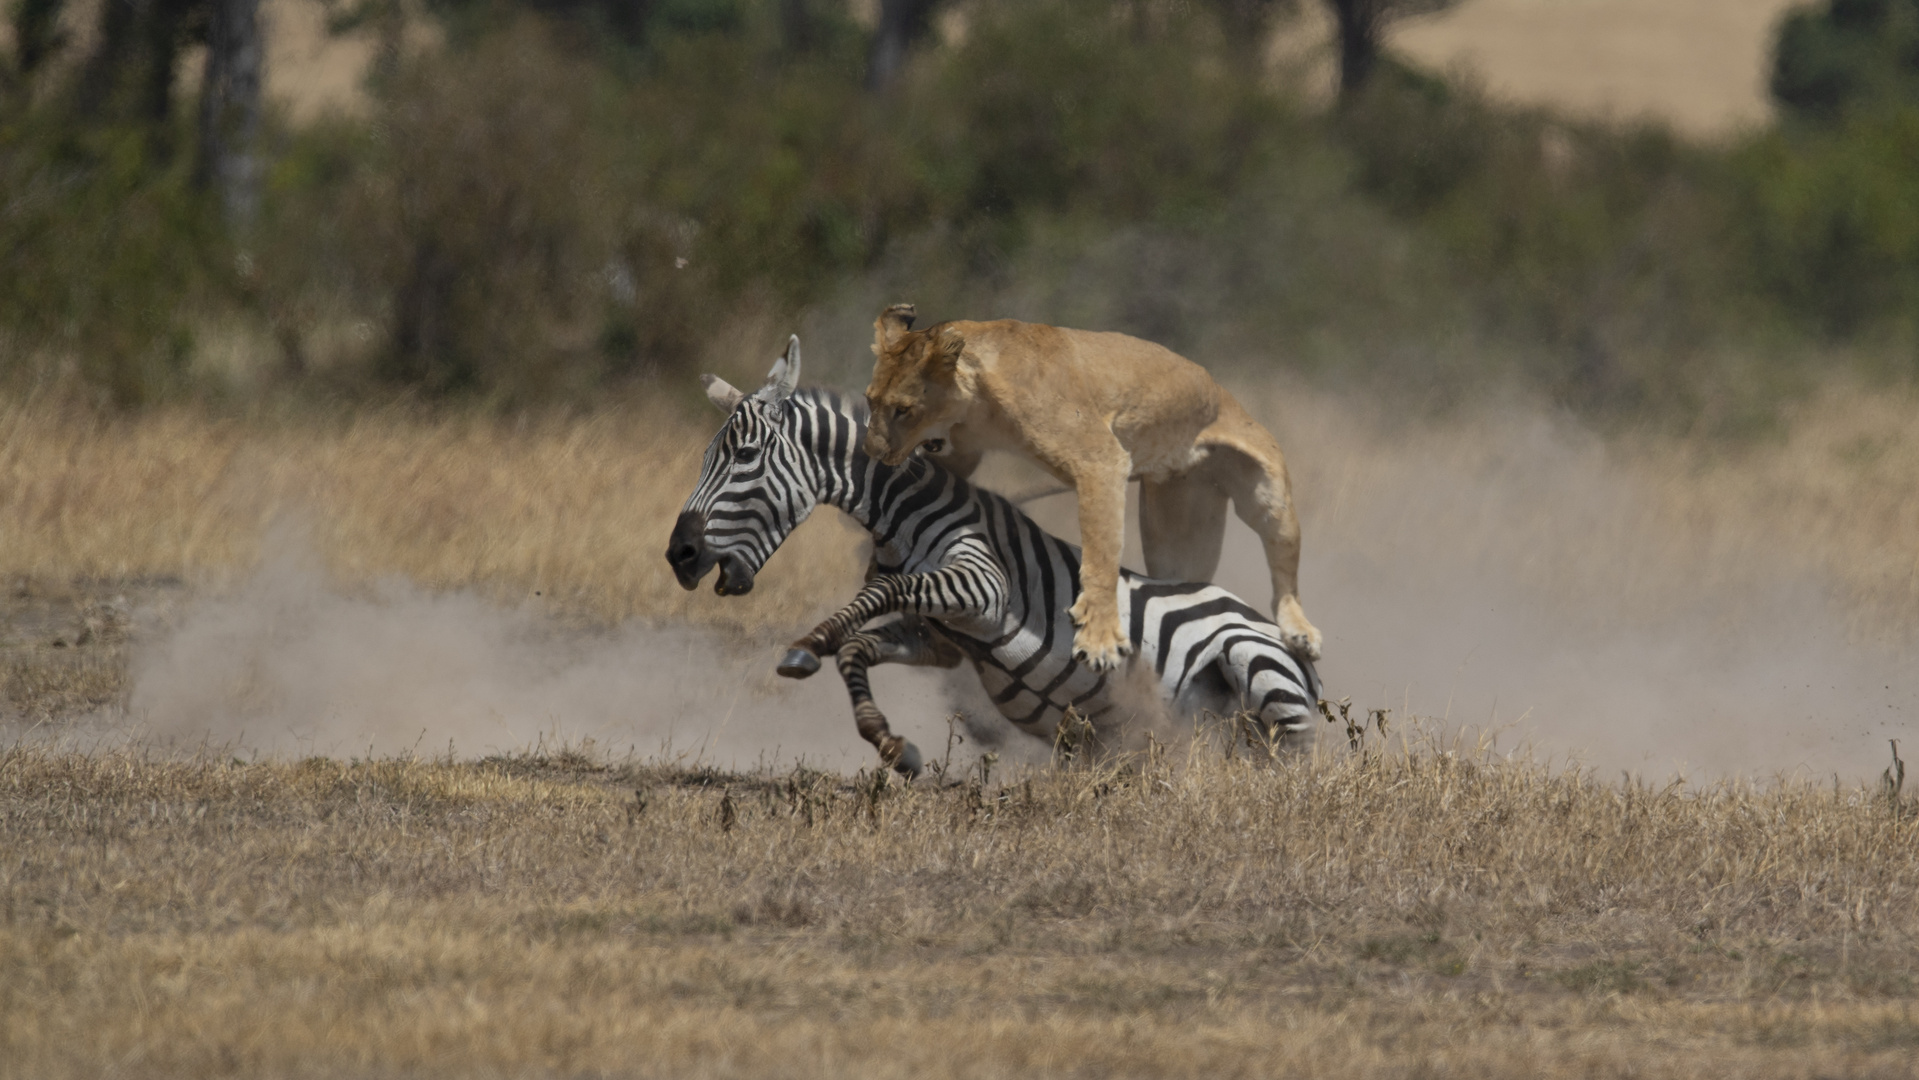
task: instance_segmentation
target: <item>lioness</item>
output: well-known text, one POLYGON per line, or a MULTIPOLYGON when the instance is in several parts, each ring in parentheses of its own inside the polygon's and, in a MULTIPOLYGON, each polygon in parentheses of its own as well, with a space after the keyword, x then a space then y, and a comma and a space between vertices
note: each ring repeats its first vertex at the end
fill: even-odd
POLYGON ((1117 618, 1118 569, 1123 542, 1126 484, 1141 479, 1140 522, 1148 575, 1180 581, 1209 582, 1220 557, 1227 501, 1263 541, 1273 581, 1275 618, 1287 647, 1316 660, 1322 635, 1306 618, 1296 596, 1299 530, 1282 453, 1275 439, 1199 366, 1159 345, 1118 333, 1081 331, 1015 321, 948 321, 913 333, 914 306, 900 303, 885 310, 875 322, 876 367, 866 394, 873 414, 864 445, 868 454, 894 466, 923 444, 964 478, 989 448, 1019 451, 1077 490, 1082 545, 1081 594, 1072 608, 1075 656, 1096 669, 1112 669, 1131 648, 1117 618))

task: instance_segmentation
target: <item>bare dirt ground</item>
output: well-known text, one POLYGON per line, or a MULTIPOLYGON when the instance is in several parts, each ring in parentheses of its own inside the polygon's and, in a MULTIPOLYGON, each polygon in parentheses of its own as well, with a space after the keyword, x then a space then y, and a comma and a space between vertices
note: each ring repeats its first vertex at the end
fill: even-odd
POLYGON ((144 620, 143 630, 155 631, 185 592, 179 579, 108 581, 40 581, 17 573, 0 599, 0 721, 15 727, 70 724, 74 718, 117 706, 125 697, 129 639, 137 612, 144 620))

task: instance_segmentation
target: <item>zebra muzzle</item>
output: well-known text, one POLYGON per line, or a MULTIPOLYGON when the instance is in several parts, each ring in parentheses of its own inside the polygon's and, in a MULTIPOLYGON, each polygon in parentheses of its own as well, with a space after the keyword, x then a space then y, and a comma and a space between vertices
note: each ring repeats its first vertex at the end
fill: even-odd
POLYGON ((755 581, 755 571, 744 559, 734 553, 728 553, 718 558, 720 572, 715 584, 716 595, 727 596, 743 595, 752 591, 755 581))
POLYGON ((682 513, 676 521, 665 556, 682 588, 692 591, 718 559, 706 545, 704 535, 706 522, 703 514, 682 513))

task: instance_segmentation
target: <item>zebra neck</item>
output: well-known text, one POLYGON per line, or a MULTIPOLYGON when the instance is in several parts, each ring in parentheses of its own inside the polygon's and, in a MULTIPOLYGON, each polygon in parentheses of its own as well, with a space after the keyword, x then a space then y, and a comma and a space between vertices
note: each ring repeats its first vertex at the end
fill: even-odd
POLYGON ((904 538, 916 537, 922 514, 936 502, 951 507, 954 497, 963 497, 963 491, 953 489, 962 483, 923 458, 913 457, 898 466, 888 466, 868 456, 855 445, 822 489, 822 501, 846 513, 871 534, 878 550, 884 552, 904 538))
POLYGON ((852 517, 880 543, 899 531, 904 522, 896 519, 913 494, 942 488, 947 482, 959 482, 923 457, 911 456, 898 466, 889 466, 867 455, 863 448, 867 428, 862 401, 849 408, 841 395, 817 390, 813 403, 817 407, 805 416, 798 433, 816 471, 813 481, 818 502, 835 507, 852 517))
POLYGON ((911 460, 900 466, 887 466, 854 447, 827 488, 825 501, 846 513, 869 531, 877 531, 882 526, 896 494, 912 484, 913 474, 926 468, 924 463, 911 460))

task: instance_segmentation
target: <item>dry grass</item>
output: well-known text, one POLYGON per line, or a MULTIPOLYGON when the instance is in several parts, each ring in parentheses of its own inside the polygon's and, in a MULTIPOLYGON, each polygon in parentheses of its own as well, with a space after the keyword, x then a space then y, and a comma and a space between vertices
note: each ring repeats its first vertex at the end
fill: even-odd
POLYGON ((1715 135, 1766 121, 1770 107, 1765 90, 1776 24, 1791 4, 1790 0, 1474 0, 1438 17, 1413 21, 1396 30, 1394 43, 1422 62, 1441 69, 1463 64, 1475 70, 1493 92, 1510 100, 1627 118, 1651 115, 1697 135, 1715 135))
POLYGON ((664 413, 606 413, 587 418, 508 421, 472 416, 423 419, 395 412, 330 423, 311 419, 213 420, 190 410, 103 419, 58 409, 2 405, 0 417, 0 574, 53 586, 76 579, 215 578, 256 564, 264 543, 309 543, 341 580, 358 583, 397 573, 434 589, 476 589, 512 603, 539 597, 570 613, 610 623, 637 616, 731 626, 796 623, 857 585, 862 565, 848 526, 827 511, 796 535, 753 595, 723 603, 705 591, 688 595, 675 584, 662 556, 673 520, 696 475, 709 431, 664 413), (809 567, 805 575, 779 572, 788 563, 809 567))
MULTIPOLYGON (((754 595, 729 601, 679 590, 660 555, 712 426, 665 412, 509 421, 469 416, 423 418, 395 411, 331 423, 309 419, 213 420, 187 409, 105 419, 45 407, 0 407, 0 574, 57 589, 76 579, 213 578, 257 563, 264 539, 309 541, 341 580, 354 583, 396 573, 435 589, 470 588, 513 602, 539 595, 562 610, 608 623, 636 617, 735 627, 794 626, 846 596, 863 566, 850 522, 823 510, 774 558, 754 595)), ((1662 438, 1623 441, 1603 452, 1607 483, 1632 485, 1631 511, 1586 534, 1579 568, 1605 565, 1601 552, 1644 548, 1694 580, 1703 564, 1728 570, 1780 556, 1841 581, 1863 620, 1877 627, 1919 625, 1919 500, 1919 405, 1909 394, 1835 387, 1802 405, 1783 438, 1751 446, 1662 438)), ((1491 473, 1528 448, 1481 425, 1418 427, 1372 417, 1344 402, 1295 387, 1268 396, 1275 427, 1290 445, 1307 523, 1331 529, 1353 491, 1402 481, 1408 467, 1442 462, 1461 475, 1491 473)), ((1565 492, 1541 490, 1539 528, 1557 527, 1565 492)), ((1445 491, 1454 529, 1469 528, 1477 509, 1445 491)), ((1578 566, 1512 566, 1566 577, 1578 566)))
POLYGON ((1881 635, 1919 624, 1919 473, 1919 405, 1906 393, 1833 389, 1802 404, 1780 440, 1734 454, 1708 443, 1675 447, 1645 443, 1634 450, 1637 471, 1658 488, 1671 529, 1711 536, 1714 558, 1723 561, 1780 556, 1819 566, 1846 589, 1860 631, 1881 635))
POLYGON ((1628 789, 1429 747, 1347 760, 1275 767, 1202 755, 1182 770, 1138 761, 1125 770, 1051 772, 1017 783, 904 789, 806 774, 752 778, 602 764, 582 755, 477 762, 228 762, 15 750, 0 756, 0 912, 0 1076, 859 1075, 1773 1076, 1910 1076, 1918 1047, 1919 822, 1864 791, 1728 786, 1694 793, 1628 789))

